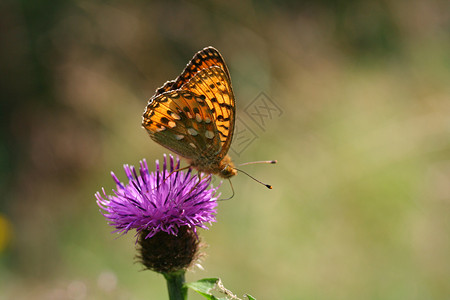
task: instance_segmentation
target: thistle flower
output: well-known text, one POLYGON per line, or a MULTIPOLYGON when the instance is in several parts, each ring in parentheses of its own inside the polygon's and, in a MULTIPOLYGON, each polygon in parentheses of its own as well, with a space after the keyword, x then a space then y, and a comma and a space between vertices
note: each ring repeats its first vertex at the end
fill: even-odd
POLYGON ((156 171, 150 173, 145 159, 140 162, 139 176, 133 166, 124 165, 125 172, 129 180, 127 185, 122 184, 113 172, 111 174, 118 188, 113 195, 108 196, 102 188, 103 196, 98 192, 96 193, 97 203, 104 211, 103 215, 110 221, 110 225, 116 227, 115 232, 126 233, 132 229, 136 229, 139 234, 142 230, 148 231, 146 238, 150 238, 158 232, 162 231, 176 236, 181 226, 186 226, 196 231, 196 227, 207 229, 205 223, 215 222, 217 188, 210 187, 211 176, 201 179, 196 175, 192 174, 190 170, 186 172, 178 171, 180 164, 178 157, 175 165, 174 158, 170 154, 170 169, 167 171, 167 158, 165 154, 162 170, 157 159, 156 164, 156 171))
POLYGON ((170 154, 169 165, 165 154, 162 169, 157 159, 156 164, 156 171, 150 173, 146 161, 141 161, 138 174, 133 166, 124 165, 125 172, 129 182, 125 184, 121 183, 114 173, 111 173, 116 185, 116 189, 113 195, 106 195, 104 188, 103 195, 97 192, 95 196, 104 216, 108 221, 110 225, 117 229, 112 232, 126 233, 130 230, 136 229, 138 237, 137 241, 140 246, 140 259, 146 268, 165 274, 184 269, 191 265, 197 256, 199 241, 197 233, 197 227, 207 229, 206 223, 216 222, 217 191, 218 187, 211 186, 211 175, 204 178, 191 173, 191 168, 186 172, 179 171, 180 163, 179 157, 174 163, 174 158, 170 154))

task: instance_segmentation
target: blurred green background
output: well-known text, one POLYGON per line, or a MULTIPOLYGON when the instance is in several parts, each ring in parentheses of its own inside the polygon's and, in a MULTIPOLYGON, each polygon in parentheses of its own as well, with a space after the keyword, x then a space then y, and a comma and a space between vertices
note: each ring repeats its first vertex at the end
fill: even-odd
MULTIPOLYGON (((187 274, 187 281, 219 276, 238 295, 249 293, 261 299, 450 299, 450 4, 447 0, 301 1, 7 1, 0 3, 1 133, 0 156, 0 299, 168 299, 163 277, 145 271, 135 262, 134 235, 115 239, 95 203, 94 193, 104 187, 109 191, 115 187, 109 174, 112 169, 124 181, 123 163, 136 165, 144 157, 151 163, 166 151, 150 139, 140 123, 147 100, 164 81, 176 78, 197 50, 210 45, 220 50, 230 68, 240 120, 258 137, 237 154, 230 152, 236 163, 277 158, 280 164, 244 166, 244 170, 275 187, 269 191, 242 174, 232 179, 237 196, 218 205, 218 222, 200 235, 209 246, 201 266, 187 274), (247 114, 262 91, 281 110, 266 118, 262 128, 247 114)), ((221 189, 224 196, 231 194, 226 182, 221 189)), ((202 299, 191 293, 190 299, 202 299)))

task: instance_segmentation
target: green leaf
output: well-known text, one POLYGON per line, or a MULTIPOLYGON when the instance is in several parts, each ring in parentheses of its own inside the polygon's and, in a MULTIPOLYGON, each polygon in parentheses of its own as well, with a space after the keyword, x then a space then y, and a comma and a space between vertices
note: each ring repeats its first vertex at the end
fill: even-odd
POLYGON ((212 295, 212 291, 213 291, 219 279, 217 278, 204 278, 206 279, 202 279, 195 282, 186 283, 185 286, 192 289, 207 299, 212 300, 221 300, 212 295))
MULTIPOLYGON (((232 299, 241 300, 230 291, 225 288, 219 278, 205 278, 195 282, 185 283, 185 287, 192 289, 207 299, 212 300, 227 300, 232 299), (212 294, 214 292, 227 295, 227 296, 218 298, 212 294)), ((252 295, 245 295, 248 300, 256 300, 252 295)))
POLYGON ((209 293, 215 288, 216 284, 219 280, 218 278, 204 278, 206 279, 201 279, 195 282, 186 283, 185 285, 189 288, 190 288, 198 292, 209 293))

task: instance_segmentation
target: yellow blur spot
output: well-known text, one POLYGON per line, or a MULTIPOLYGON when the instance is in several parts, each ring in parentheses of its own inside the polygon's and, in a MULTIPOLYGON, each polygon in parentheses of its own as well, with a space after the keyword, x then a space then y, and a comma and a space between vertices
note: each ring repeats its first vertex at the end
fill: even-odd
POLYGON ((11 241, 12 233, 12 225, 10 221, 4 216, 0 214, 0 253, 2 253, 6 248, 10 242, 11 241))

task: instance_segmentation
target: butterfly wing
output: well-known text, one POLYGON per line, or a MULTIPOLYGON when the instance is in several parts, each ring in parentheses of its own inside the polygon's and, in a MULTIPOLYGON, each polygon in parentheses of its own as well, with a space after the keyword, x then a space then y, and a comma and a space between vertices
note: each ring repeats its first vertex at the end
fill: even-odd
POLYGON ((209 68, 213 66, 217 66, 221 68, 226 74, 230 78, 229 72, 223 58, 217 49, 211 47, 207 47, 196 53, 189 63, 187 65, 182 73, 176 79, 171 81, 167 81, 163 86, 157 89, 155 94, 152 99, 167 91, 179 89, 183 85, 187 83, 191 78, 201 70, 209 68))
POLYGON ((234 126, 235 105, 229 75, 218 66, 211 66, 200 70, 177 90, 169 90, 151 99, 143 116, 143 124, 152 139, 163 146, 184 157, 194 161, 205 161, 212 164, 221 160, 227 153, 231 142, 234 126))

